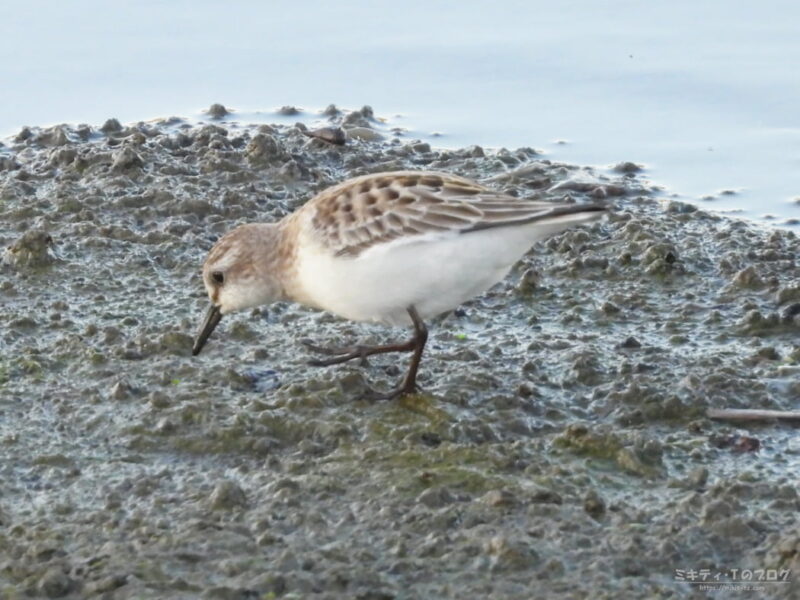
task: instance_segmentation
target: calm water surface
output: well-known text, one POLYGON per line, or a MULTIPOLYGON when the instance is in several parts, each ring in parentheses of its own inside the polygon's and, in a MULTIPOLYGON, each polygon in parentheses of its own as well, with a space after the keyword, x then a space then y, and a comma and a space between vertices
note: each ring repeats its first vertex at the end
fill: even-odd
POLYGON ((687 200, 758 219, 770 214, 778 224, 800 218, 800 107, 800 3, 788 0, 741 2, 722 0, 654 2, 619 0, 460 2, 255 2, 167 1, 107 2, 75 0, 71 2, 4 2, 0 31, 0 134, 8 135, 24 125, 81 122, 96 124, 111 116, 129 122, 172 115, 194 115, 215 101, 239 110, 240 116, 271 120, 274 108, 291 103, 313 112, 330 103, 354 109, 366 103, 417 138, 443 133, 431 140, 435 145, 534 146, 555 159, 603 166, 627 159, 647 165, 647 176, 687 200))

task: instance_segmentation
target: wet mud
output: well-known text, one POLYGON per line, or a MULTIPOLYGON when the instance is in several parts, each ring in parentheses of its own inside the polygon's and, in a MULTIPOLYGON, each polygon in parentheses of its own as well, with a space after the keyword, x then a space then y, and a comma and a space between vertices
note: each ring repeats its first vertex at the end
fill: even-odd
MULTIPOLYGON (((213 598, 682 598, 729 597, 732 592, 699 590, 675 570, 790 569, 800 578, 797 474, 800 439, 791 424, 730 425, 705 418, 707 408, 797 409, 800 398, 800 240, 791 230, 770 230, 671 200, 652 190, 633 161, 606 172, 549 161, 531 148, 442 150, 383 129, 371 111, 326 110, 327 130, 315 134, 306 125, 247 126, 221 105, 211 109, 212 124, 172 118, 160 122, 26 128, 0 145, 0 299, 4 322, 0 335, 0 590, 1 598, 213 598), (433 323, 419 379, 425 393, 391 403, 361 400, 366 385, 390 388, 404 368, 405 358, 376 357, 366 366, 310 367, 302 338, 322 344, 384 342, 408 335, 405 331, 351 323, 298 305, 279 304, 225 318, 200 357, 191 357, 192 338, 207 303, 198 268, 216 238, 239 223, 277 220, 326 187, 355 175, 408 168, 443 170, 479 180, 513 195, 563 199, 605 198, 616 206, 609 219, 553 237, 533 247, 502 284, 433 323)), ((759 597, 796 598, 798 582, 764 584, 759 597)))

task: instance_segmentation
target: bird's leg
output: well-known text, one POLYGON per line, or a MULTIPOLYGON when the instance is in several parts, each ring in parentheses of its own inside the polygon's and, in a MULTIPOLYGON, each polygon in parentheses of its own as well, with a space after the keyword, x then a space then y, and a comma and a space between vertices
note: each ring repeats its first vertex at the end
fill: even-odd
POLYGON ((335 347, 328 347, 316 345, 309 339, 304 339, 299 341, 310 351, 329 356, 336 356, 344 354, 348 354, 356 350, 357 346, 335 347))
POLYGON ((414 336, 408 343, 403 345, 408 347, 413 353, 409 368, 400 386, 388 392, 378 392, 371 389, 368 393, 368 398, 378 400, 382 399, 387 400, 395 398, 403 395, 412 394, 417 391, 416 378, 421 359, 428 335, 428 331, 426 326, 420 317, 413 305, 407 308, 407 312, 411 318, 414 328, 414 336))
POLYGON ((307 363, 313 366, 328 366, 343 363, 358 358, 361 364, 365 366, 367 357, 372 355, 385 353, 398 352, 409 352, 415 348, 415 343, 413 339, 407 342, 401 343, 384 345, 370 346, 359 345, 339 348, 328 348, 317 346, 307 341, 301 342, 310 350, 333 357, 326 359, 314 359, 307 363))

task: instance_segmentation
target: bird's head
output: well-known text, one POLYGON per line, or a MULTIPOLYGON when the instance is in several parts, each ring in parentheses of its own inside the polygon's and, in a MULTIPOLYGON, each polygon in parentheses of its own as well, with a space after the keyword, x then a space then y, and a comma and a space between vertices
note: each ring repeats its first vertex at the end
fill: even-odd
POLYGON ((211 249, 202 268, 203 282, 211 303, 195 340, 192 353, 199 354, 212 332, 225 314, 273 302, 283 298, 283 289, 276 274, 279 260, 281 256, 279 227, 275 224, 253 224, 240 226, 223 236, 211 249))

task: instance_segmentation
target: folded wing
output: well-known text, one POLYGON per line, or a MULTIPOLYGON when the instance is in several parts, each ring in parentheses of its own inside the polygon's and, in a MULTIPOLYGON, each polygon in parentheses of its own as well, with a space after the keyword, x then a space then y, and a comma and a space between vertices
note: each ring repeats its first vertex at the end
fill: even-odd
POLYGON ((304 209, 311 211, 311 225, 315 231, 315 237, 338 256, 356 257, 375 246, 403 241, 418 241, 423 237, 435 239, 441 236, 465 234, 490 228, 514 226, 563 217, 568 215, 602 211, 606 208, 598 204, 568 204, 519 199, 490 190, 479 184, 454 175, 432 172, 404 171, 369 175, 351 180, 327 190, 312 200, 304 209))

